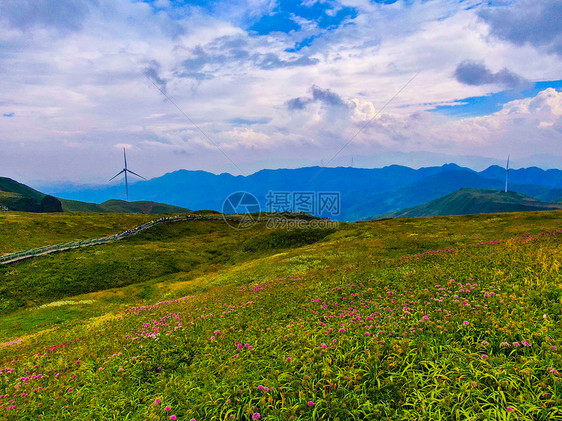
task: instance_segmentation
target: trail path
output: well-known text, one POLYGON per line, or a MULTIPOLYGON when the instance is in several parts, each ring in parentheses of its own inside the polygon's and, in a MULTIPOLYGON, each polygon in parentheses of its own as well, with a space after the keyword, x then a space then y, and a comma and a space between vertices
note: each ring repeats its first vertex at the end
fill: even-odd
MULTIPOLYGON (((105 244, 121 240, 144 231, 158 224, 199 220, 219 220, 230 221, 240 223, 244 217, 228 217, 208 215, 187 215, 185 216, 164 217, 146 223, 125 231, 102 238, 84 240, 75 242, 64 243, 7 254, 0 256, 0 264, 8 264, 17 262, 25 259, 37 257, 52 253, 60 252, 79 248, 105 244)), ((280 218, 259 217, 256 221, 269 221, 280 218)), ((298 221, 307 222, 305 220, 292 219, 289 221, 298 221)))

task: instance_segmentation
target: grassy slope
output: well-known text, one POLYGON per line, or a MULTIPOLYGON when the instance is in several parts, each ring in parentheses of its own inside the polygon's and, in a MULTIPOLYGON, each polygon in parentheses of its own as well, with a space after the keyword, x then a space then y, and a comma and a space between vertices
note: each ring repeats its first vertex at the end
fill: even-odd
POLYGON ((0 212, 0 253, 2 254, 54 244, 100 237, 123 231, 150 220, 158 216, 120 214, 89 214, 59 213, 37 214, 22 212, 0 212))
MULTIPOLYGON (((58 317, 77 320, 50 332, 25 338, 21 344, 0 348, 0 367, 14 368, 0 388, 19 405, 14 409, 0 408, 0 413, 16 419, 34 419, 41 413, 48 419, 97 418, 168 419, 172 413, 180 419, 246 419, 259 412, 262 419, 526 419, 545 420, 562 418, 560 377, 550 369, 562 370, 561 345, 562 280, 559 272, 562 254, 560 235, 472 247, 467 244, 542 232, 561 227, 562 211, 385 221, 347 225, 323 238, 303 235, 316 243, 299 247, 299 237, 257 229, 244 232, 226 231, 215 225, 171 225, 100 252, 113 259, 121 253, 130 253, 130 275, 151 269, 163 256, 186 268, 140 284, 71 298, 71 302, 8 316, 0 324, 4 328, 8 320, 58 317), (83 324, 79 319, 135 303, 143 307, 83 324), (401 256, 450 247, 458 250, 407 258, 401 256), (43 378, 16 383, 19 377, 42 373, 43 378), (146 303, 184 296, 189 298, 151 306, 146 303), (203 262, 192 268, 193 254, 185 254, 190 247, 203 262), (211 257, 220 253, 234 264, 211 257), (532 346, 512 346, 527 340, 532 346), (38 386, 51 388, 33 392, 38 386), (168 404, 172 412, 162 410, 168 404)), ((59 255, 46 266, 35 267, 37 275, 50 268, 97 268, 90 251, 79 251, 72 258, 59 255)), ((109 269, 98 280, 114 279, 120 272, 109 269)), ((15 265, 18 274, 38 262, 15 265)))
POLYGON ((100 213, 104 212, 115 213, 131 213, 154 214, 180 213, 189 212, 188 209, 176 206, 149 201, 139 201, 129 202, 121 200, 109 200, 100 204, 77 201, 64 199, 60 199, 64 212, 96 212, 100 213))
POLYGON ((15 193, 25 197, 29 197, 34 199, 39 202, 40 202, 45 195, 42 193, 23 184, 17 182, 9 178, 4 177, 0 177, 0 191, 9 192, 15 193))
POLYGON ((107 211, 102 205, 94 203, 90 203, 72 200, 64 199, 60 199, 64 212, 91 212, 102 213, 107 211))
POLYGON ((188 212, 188 209, 176 206, 148 201, 141 201, 129 202, 121 200, 110 200, 99 204, 106 212, 116 212, 137 213, 154 214, 177 213, 188 212))
POLYGON ((502 212, 512 212, 531 211, 555 209, 560 207, 553 203, 546 203, 522 194, 514 192, 505 192, 493 190, 482 190, 465 188, 443 197, 432 201, 422 205, 384 215, 382 217, 408 217, 431 216, 456 215, 485 213, 502 212))

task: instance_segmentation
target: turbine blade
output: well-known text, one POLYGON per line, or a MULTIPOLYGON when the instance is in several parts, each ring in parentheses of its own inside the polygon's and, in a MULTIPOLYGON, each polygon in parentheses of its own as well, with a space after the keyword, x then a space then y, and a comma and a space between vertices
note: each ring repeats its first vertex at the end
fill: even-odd
POLYGON ((143 177, 128 169, 126 171, 132 174, 145 180, 147 179, 143 177))
POLYGON ((507 164, 506 169, 508 172, 509 168, 509 162, 510 156, 508 154, 507 164))
POLYGON ((121 174, 125 172, 125 169, 122 170, 110 179, 109 181, 111 181, 121 174))
POLYGON ((125 148, 123 148, 124 154, 124 158, 125 170, 127 167, 126 152, 125 148))

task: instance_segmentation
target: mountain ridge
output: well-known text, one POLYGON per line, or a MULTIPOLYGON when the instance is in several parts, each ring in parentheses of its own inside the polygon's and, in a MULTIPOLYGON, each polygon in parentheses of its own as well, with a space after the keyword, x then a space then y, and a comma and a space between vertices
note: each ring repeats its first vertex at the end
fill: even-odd
MULTIPOLYGON (((400 165, 390 165, 382 168, 320 167, 316 166, 293 169, 264 169, 247 176, 224 173, 218 175, 201 170, 193 171, 184 169, 167 173, 147 181, 139 181, 129 187, 131 196, 134 200, 146 200, 165 203, 195 210, 206 209, 221 211, 225 200, 230 194, 239 191, 249 192, 257 198, 263 211, 269 210, 267 196, 270 191, 293 192, 339 192, 341 204, 341 213, 332 217, 337 220, 350 221, 363 219, 423 204, 451 193, 463 187, 503 190, 505 183, 505 170, 497 166, 491 166, 480 172, 451 163, 438 167, 424 167, 416 169, 400 165)), ((509 170, 509 189, 545 201, 550 201, 562 198, 562 170, 542 170, 536 167, 525 169, 509 170)), ((49 193, 62 198, 100 203, 109 199, 123 197, 123 189, 121 185, 82 188, 47 188, 49 193)))

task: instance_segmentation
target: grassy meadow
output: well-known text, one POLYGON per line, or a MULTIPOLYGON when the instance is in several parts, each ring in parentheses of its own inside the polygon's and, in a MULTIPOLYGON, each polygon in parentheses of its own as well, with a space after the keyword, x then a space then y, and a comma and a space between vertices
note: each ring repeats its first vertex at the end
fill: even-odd
MULTIPOLYGON (((562 420, 562 223, 562 211, 388 220, 323 228, 269 229, 263 222, 246 231, 235 231, 220 221, 195 221, 161 225, 121 242, 40 257, 0 268, 0 419, 104 420, 562 420)), ((0 253, 110 234, 152 219, 146 215, 64 215, 0 213, 0 253)))

